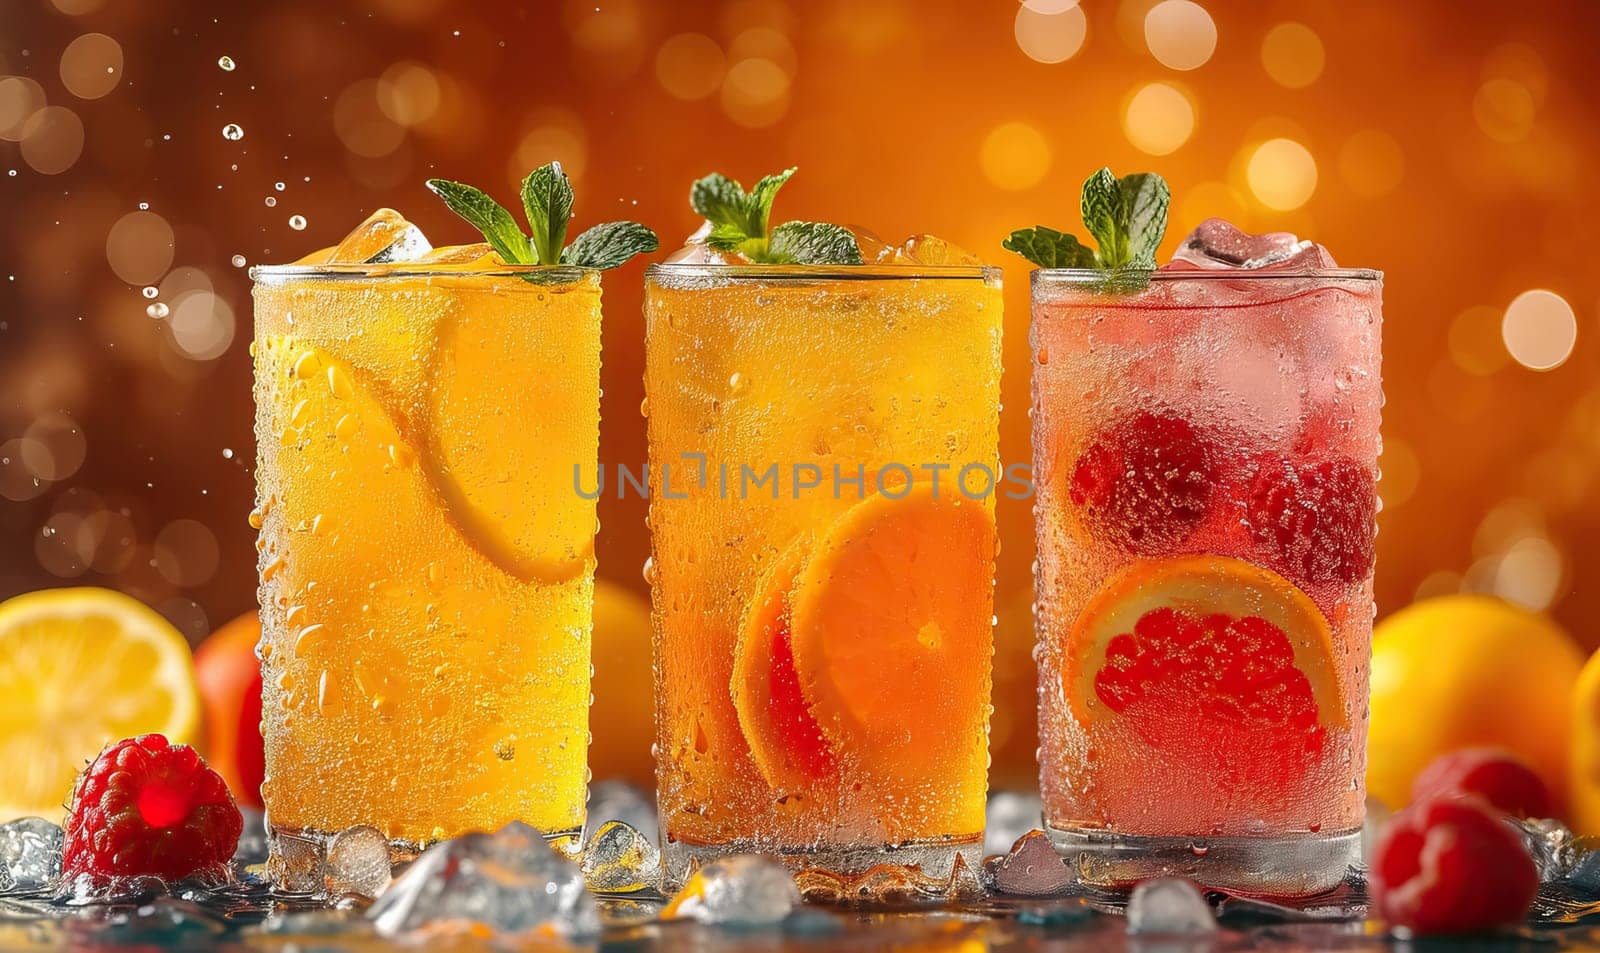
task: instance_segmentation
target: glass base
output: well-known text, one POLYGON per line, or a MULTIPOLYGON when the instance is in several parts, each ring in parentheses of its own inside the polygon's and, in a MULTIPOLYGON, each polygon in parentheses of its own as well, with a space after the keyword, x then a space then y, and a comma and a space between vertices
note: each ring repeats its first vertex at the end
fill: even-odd
POLYGON ((797 886, 808 901, 824 903, 880 903, 940 901, 961 888, 964 877, 974 877, 981 868, 983 848, 982 834, 968 837, 909 842, 896 845, 871 845, 790 847, 748 842, 719 845, 693 845, 669 841, 662 846, 662 891, 669 896, 681 888, 696 869, 724 857, 750 853, 764 856, 795 870, 797 886))
MULTIPOLYGON (((267 877, 276 889, 290 893, 326 897, 330 892, 326 866, 328 850, 338 834, 308 829, 293 829, 269 824, 267 831, 268 857, 266 864, 267 877)), ((392 838, 387 844, 391 871, 413 860, 431 844, 392 838)), ((576 859, 576 847, 581 835, 580 828, 546 835, 546 840, 558 851, 576 859)))
POLYGON ((1312 896, 1332 889, 1344 881, 1351 866, 1361 862, 1361 829, 1328 833, 1296 833, 1271 836, 1242 836, 1203 838, 1131 835, 1099 829, 1046 827, 1049 838, 1085 884, 1121 890, 1148 878, 1171 875, 1187 877, 1204 886, 1249 895, 1286 898, 1312 896))

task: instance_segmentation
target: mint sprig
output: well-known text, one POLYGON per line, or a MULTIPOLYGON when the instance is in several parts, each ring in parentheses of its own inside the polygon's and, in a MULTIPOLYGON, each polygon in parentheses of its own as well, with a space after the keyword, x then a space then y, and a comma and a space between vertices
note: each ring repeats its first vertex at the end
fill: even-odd
POLYGON ((483 191, 472 186, 443 179, 429 179, 426 184, 450 209, 473 225, 507 264, 542 265, 566 265, 604 270, 620 266, 635 255, 654 251, 660 246, 656 234, 647 227, 632 221, 607 222, 591 227, 567 244, 566 238, 574 204, 574 190, 559 162, 552 162, 530 172, 521 185, 521 199, 532 235, 525 235, 511 213, 483 191))
POLYGON ((1072 235, 1042 225, 1014 231, 1001 245, 1043 268, 1082 268, 1121 273, 1125 276, 1155 270, 1155 254, 1166 231, 1170 190, 1163 177, 1154 173, 1137 173, 1118 178, 1107 168, 1100 169, 1084 182, 1079 205, 1084 225, 1099 247, 1093 251, 1072 235))
POLYGON ((794 221, 771 227, 771 209, 777 193, 797 170, 790 168, 783 172, 763 177, 748 193, 739 182, 718 173, 712 173, 694 182, 690 192, 690 203, 695 212, 704 217, 709 225, 705 240, 714 249, 737 252, 752 262, 770 264, 857 265, 864 261, 854 234, 840 226, 826 223, 794 221))

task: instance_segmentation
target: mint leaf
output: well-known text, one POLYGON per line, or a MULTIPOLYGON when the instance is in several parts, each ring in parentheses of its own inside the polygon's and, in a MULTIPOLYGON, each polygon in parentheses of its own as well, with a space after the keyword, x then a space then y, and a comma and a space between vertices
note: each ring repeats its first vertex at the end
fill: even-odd
POLYGON ((511 213, 483 191, 465 184, 442 179, 429 179, 426 186, 441 198, 450 209, 473 225, 505 262, 512 264, 537 264, 526 238, 511 213))
POLYGON ((826 223, 791 221, 778 226, 772 230, 765 258, 760 260, 772 263, 790 263, 816 265, 861 265, 863 259, 854 234, 841 226, 826 223))
POLYGON ((577 236, 560 254, 561 263, 604 270, 620 266, 637 254, 655 251, 659 244, 657 236, 648 228, 636 222, 620 221, 595 225, 577 236))
POLYGON ((1041 225, 1030 228, 1016 230, 1002 242, 1002 247, 1022 255, 1026 259, 1043 268, 1094 268, 1096 263, 1094 252, 1071 235, 1041 225))
POLYGON ((747 207, 748 198, 741 184, 718 173, 712 173, 692 183, 690 195, 690 204, 694 211, 713 224, 739 228, 742 235, 746 219, 745 211, 747 207))
POLYGON ((1170 190, 1163 177, 1152 173, 1137 173, 1126 176, 1119 180, 1118 222, 1127 243, 1127 265, 1147 270, 1154 269, 1156 251, 1166 232, 1170 190))
POLYGON ((1117 179, 1108 168, 1103 167, 1085 181, 1081 194, 1081 214, 1085 226, 1098 243, 1098 260, 1101 267, 1112 268, 1126 263, 1126 237, 1120 225, 1121 191, 1117 179))
POLYGON ((552 265, 559 263, 574 202, 574 194, 570 181, 558 162, 551 162, 530 172, 521 185, 521 196, 525 212, 532 231, 532 245, 539 264, 552 265))
POLYGON ((771 209, 778 191, 797 171, 797 167, 792 167, 781 173, 763 177, 751 191, 747 199, 746 211, 747 233, 752 236, 765 236, 769 234, 771 209))

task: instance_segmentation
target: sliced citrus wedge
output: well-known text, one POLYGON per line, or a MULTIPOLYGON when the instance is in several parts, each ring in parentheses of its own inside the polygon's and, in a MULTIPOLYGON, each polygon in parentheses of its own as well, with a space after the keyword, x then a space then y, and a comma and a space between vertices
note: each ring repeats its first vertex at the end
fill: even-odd
POLYGON ((33 815, 59 820, 77 772, 110 741, 147 733, 163 733, 176 744, 197 741, 199 714, 198 692, 187 642, 163 617, 134 598, 114 591, 88 587, 50 590, 24 594, 0 604, 0 765, 0 818, 33 815))
POLYGON ((775 790, 789 792, 803 791, 838 772, 837 759, 803 695, 795 666, 791 637, 792 589, 810 551, 810 537, 796 539, 771 565, 756 588, 757 596, 744 620, 736 643, 731 689, 739 721, 760 773, 775 790))
POLYGON ((1228 765, 1228 771, 1263 780, 1288 780, 1321 753, 1329 728, 1347 726, 1328 622, 1309 597, 1277 573, 1234 558, 1195 556, 1137 563, 1110 582, 1087 606, 1071 634, 1063 688, 1077 721, 1088 728, 1112 719, 1130 727, 1164 759, 1228 765))
POLYGON ((422 465, 473 544, 503 569, 524 580, 564 582, 580 575, 594 555, 595 505, 578 496, 573 466, 592 467, 598 455, 598 335, 580 326, 586 321, 598 321, 598 303, 592 295, 552 292, 546 313, 529 314, 523 294, 477 299, 440 319, 432 373, 432 406, 422 465), (539 322, 542 349, 530 345, 529 322, 539 322), (587 352, 580 343, 591 338, 595 346, 587 352))
POLYGON ((992 515, 983 502, 966 499, 949 491, 936 495, 925 482, 896 491, 903 496, 874 495, 851 508, 822 536, 794 589, 791 635, 795 667, 811 712, 837 752, 892 778, 926 778, 931 767, 968 752, 982 765, 992 656, 992 590, 995 531, 992 515))

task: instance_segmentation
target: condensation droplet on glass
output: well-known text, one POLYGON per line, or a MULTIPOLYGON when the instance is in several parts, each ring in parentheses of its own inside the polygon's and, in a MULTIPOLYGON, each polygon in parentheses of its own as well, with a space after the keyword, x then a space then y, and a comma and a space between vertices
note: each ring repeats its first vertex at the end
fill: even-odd
POLYGON ((247 262, 245 256, 237 254, 231 257, 231 262, 234 267, 241 268, 245 266, 247 262))
POLYGON ((222 133, 224 138, 231 141, 238 141, 244 137, 244 131, 241 126, 235 123, 230 123, 223 127, 222 133))
POLYGON ((277 201, 276 197, 270 195, 264 198, 264 204, 269 208, 277 206, 277 201))
POLYGON ((154 286, 147 286, 142 289, 142 295, 147 299, 155 299, 159 294, 159 289, 154 286))
POLYGON ((169 306, 163 302, 156 301, 147 306, 146 313, 150 318, 158 320, 166 318, 170 314, 169 306))

